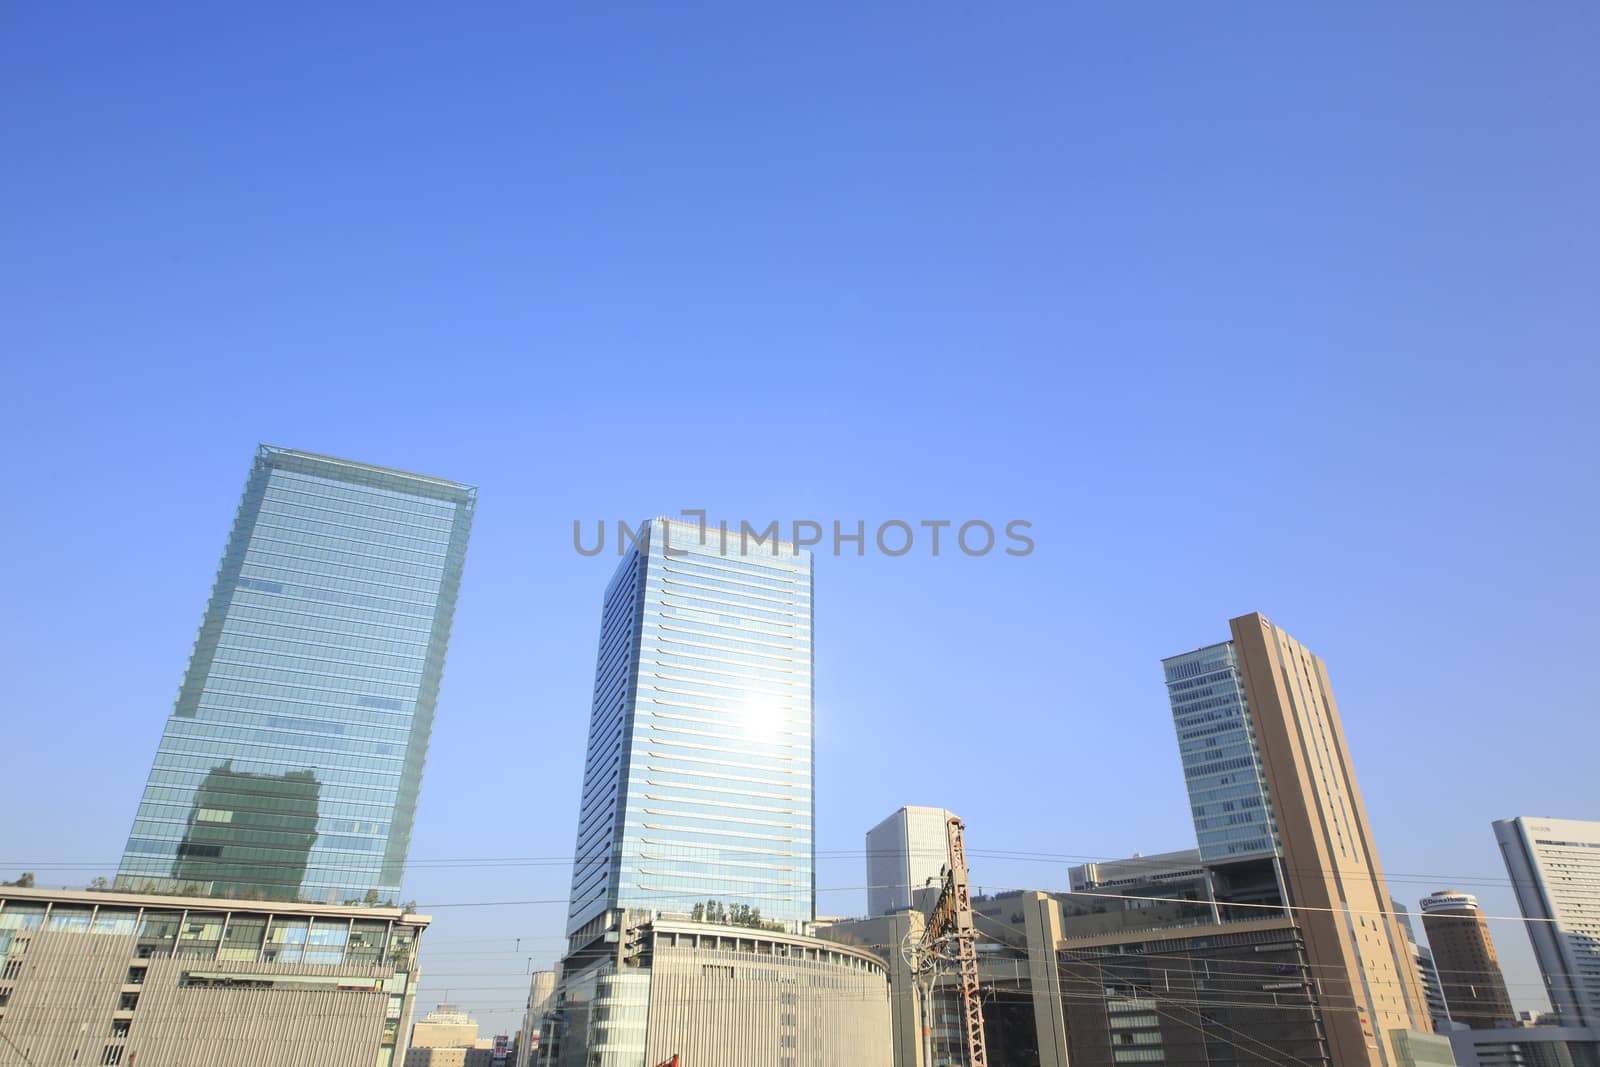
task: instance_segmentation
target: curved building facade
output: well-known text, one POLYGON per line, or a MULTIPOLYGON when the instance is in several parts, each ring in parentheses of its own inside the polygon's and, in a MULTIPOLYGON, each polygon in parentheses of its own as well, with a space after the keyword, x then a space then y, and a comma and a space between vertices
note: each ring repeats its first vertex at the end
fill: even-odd
POLYGON ((1441 976, 1443 993, 1450 1019, 1474 1029, 1493 1029, 1517 1025, 1517 1019, 1490 932, 1475 896, 1451 890, 1437 891, 1421 900, 1422 921, 1441 976))
POLYGON ((548 1018, 561 1030, 541 1034, 542 1062, 568 1067, 629 1067, 678 1060, 696 1067, 890 1067, 892 1061, 888 975, 883 960, 865 949, 782 931, 630 912, 614 914, 606 929, 595 923, 595 939, 568 957, 561 998, 548 1018))

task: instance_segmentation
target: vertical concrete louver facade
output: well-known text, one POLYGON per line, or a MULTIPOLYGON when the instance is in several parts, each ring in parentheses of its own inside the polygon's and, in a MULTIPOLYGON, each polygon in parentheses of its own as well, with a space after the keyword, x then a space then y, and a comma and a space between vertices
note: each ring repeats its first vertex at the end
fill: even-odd
POLYGON ((1318 974, 1329 1048, 1335 1064, 1389 1067, 1394 1061, 1390 1034, 1399 1030, 1432 1031, 1424 992, 1400 919, 1394 914, 1324 661, 1258 613, 1230 620, 1231 632, 1281 848, 1283 878, 1294 917, 1304 933, 1312 973, 1318 974))
POLYGON ((652 940, 646 1064, 656 1064, 678 1055, 682 1064, 709 1067, 829 1067, 888 1067, 892 1062, 888 980, 885 965, 869 952, 814 939, 764 932, 657 922, 652 940))
POLYGON ((569 955, 555 1004, 540 1032, 538 1064, 563 1067, 651 1067, 679 1055, 683 1067, 893 1067, 887 966, 876 954, 863 948, 778 930, 627 910, 607 915, 608 927, 579 953, 569 955))
POLYGON ((430 919, 391 908, 359 908, 101 892, 32 890, 6 887, 0 895, 0 1064, 59 1064, 164 1067, 397 1067, 403 1057, 418 975, 417 944, 430 919))

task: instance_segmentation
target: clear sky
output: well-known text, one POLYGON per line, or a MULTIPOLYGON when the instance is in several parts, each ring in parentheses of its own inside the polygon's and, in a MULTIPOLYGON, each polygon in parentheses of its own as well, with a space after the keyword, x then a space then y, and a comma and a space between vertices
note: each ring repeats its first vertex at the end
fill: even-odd
MULTIPOLYGON (((1600 217, 1600 6, 1551 4, 1007 6, 1000 12, 932 5, 471 5, 446 12, 389 5, 10 5, 0 17, 0 459, 4 460, 0 873, 29 866, 56 885, 113 872, 196 629, 255 444, 264 441, 471 481, 482 491, 414 840, 408 894, 424 904, 566 898, 602 588, 616 559, 574 553, 571 525, 704 508, 734 520, 1027 519, 1038 546, 1030 557, 820 557, 817 567, 817 813, 823 912, 859 910, 863 831, 904 802, 947 806, 965 815, 979 884, 1063 888, 1068 863, 1193 843, 1158 659, 1227 637, 1228 617, 1259 609, 1327 659, 1391 886, 1406 903, 1446 885, 1476 891, 1495 914, 1516 912, 1488 822, 1516 814, 1600 818, 1594 781, 1600 217), (443 862, 516 856, 511 868, 443 862)), ((557 958, 563 906, 435 907, 424 1008, 448 990, 495 1030, 515 1028, 529 968, 557 958)), ((1538 1006, 1537 975, 1518 923, 1493 924, 1519 1005, 1538 1006)))

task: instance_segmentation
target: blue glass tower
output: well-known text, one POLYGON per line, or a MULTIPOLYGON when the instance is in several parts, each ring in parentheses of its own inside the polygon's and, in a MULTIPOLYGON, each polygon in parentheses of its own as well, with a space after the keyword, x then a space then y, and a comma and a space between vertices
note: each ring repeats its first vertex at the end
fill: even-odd
POLYGON ((1213 863, 1279 856, 1280 847, 1260 754, 1255 737, 1236 648, 1230 641, 1162 660, 1202 862, 1213 863))
POLYGON ((569 934, 613 908, 684 912, 709 899, 759 910, 763 919, 810 920, 814 915, 812 619, 812 558, 809 551, 657 518, 627 550, 605 593, 569 914, 569 934))
POLYGON ((180 691, 163 735, 117 877, 119 888, 330 902, 397 901, 476 499, 476 489, 444 480, 263 445, 255 459, 180 691))

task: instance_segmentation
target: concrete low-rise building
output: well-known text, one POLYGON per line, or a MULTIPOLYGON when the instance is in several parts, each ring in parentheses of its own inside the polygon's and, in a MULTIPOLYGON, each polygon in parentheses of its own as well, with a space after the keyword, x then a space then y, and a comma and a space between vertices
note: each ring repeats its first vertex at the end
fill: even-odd
POLYGON ((398 909, 102 892, 0 887, 0 1063, 165 1067, 397 1067, 402 1061, 416 987, 418 942, 430 919, 398 909))
POLYGON ((555 1032, 540 1035, 540 1061, 567 1067, 594 1064, 658 1064, 676 1057, 692 1067, 892 1067, 888 973, 879 955, 861 948, 763 926, 744 926, 629 910, 611 913, 588 925, 589 935, 568 954, 552 1018, 561 1020, 555 1032))
MULTIPOLYGON (((1321 995, 1321 983, 1309 957, 1304 927, 1288 914, 1259 909, 1253 918, 1215 919, 1215 902, 1178 897, 1154 902, 1140 897, 1132 883, 1133 896, 1013 891, 973 899, 984 1026, 991 1064, 1036 1064, 1040 1067, 1157 1063, 1195 1067, 1224 1067, 1285 1062, 1323 1067, 1344 1067, 1327 1046, 1326 1020, 1349 1007, 1347 1001, 1321 995)), ((909 948, 920 940, 924 918, 912 910, 890 916, 832 922, 821 935, 878 952, 890 972, 894 1067, 939 1067, 964 1062, 964 1034, 954 967, 940 967, 929 988, 911 969, 909 948)), ((1390 1065, 1452 1063, 1450 1038, 1411 1029, 1372 1034, 1390 1065)))
POLYGON ((404 1067, 493 1067, 495 1060, 494 1041, 479 1037, 479 1023, 459 1005, 442 1003, 414 1025, 404 1067))

